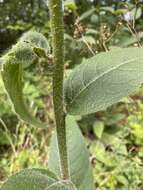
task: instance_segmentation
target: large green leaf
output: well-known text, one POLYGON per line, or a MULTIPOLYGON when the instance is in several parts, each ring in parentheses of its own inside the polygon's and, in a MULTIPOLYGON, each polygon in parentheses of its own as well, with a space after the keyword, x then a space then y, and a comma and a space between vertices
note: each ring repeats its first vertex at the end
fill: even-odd
POLYGON ((26 169, 9 178, 7 182, 3 184, 0 190, 60 190, 76 190, 74 186, 71 182, 67 181, 61 181, 57 179, 53 173, 47 170, 41 169, 26 169))
MULTIPOLYGON (((71 180, 76 186, 78 190, 94 190, 94 187, 92 174, 91 167, 89 161, 89 154, 87 150, 85 145, 84 140, 78 127, 76 123, 74 118, 72 116, 68 116, 66 120, 67 134, 67 144, 68 150, 69 164, 71 180)), ((57 144, 56 133, 52 137, 50 149, 49 164, 49 168, 53 171, 58 175, 60 175, 59 160, 58 148, 57 144)))
POLYGON ((48 49, 48 43, 46 39, 43 35, 36 32, 29 32, 22 36, 22 37, 18 43, 14 46, 12 48, 8 53, 1 58, 2 66, 2 72, 1 70, 2 77, 6 91, 12 103, 13 107, 15 111, 21 119, 33 125, 33 126, 42 127, 47 127, 47 125, 42 123, 32 116, 26 106, 24 101, 23 94, 23 89, 22 72, 22 68, 23 66, 27 66, 40 56, 44 56, 47 53, 48 49))
POLYGON ((139 86, 140 86, 143 81, 143 48, 136 48, 132 48, 118 49, 104 53, 101 53, 89 59, 83 61, 83 64, 77 66, 69 76, 65 82, 64 88, 65 98, 65 102, 68 113, 74 115, 82 115, 104 110, 109 106, 119 101, 123 97, 128 95, 132 92, 139 86))

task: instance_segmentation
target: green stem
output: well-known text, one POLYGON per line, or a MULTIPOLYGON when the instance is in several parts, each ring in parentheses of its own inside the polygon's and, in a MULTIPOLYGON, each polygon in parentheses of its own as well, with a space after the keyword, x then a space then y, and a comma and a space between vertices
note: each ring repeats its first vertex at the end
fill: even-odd
POLYGON ((61 174, 62 179, 68 179, 69 177, 68 162, 67 151, 66 138, 65 117, 63 99, 63 85, 64 65, 64 38, 63 19, 62 0, 49 0, 49 5, 51 24, 52 39, 53 55, 53 61, 55 66, 53 76, 53 99, 55 116, 58 146, 60 158, 60 162, 61 174))

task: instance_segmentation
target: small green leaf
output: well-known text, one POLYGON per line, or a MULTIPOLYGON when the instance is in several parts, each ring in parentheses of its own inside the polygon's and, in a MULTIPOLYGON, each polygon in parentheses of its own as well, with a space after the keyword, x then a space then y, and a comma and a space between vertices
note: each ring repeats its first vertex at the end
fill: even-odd
POLYGON ((34 50, 33 49, 34 46, 36 46, 36 52, 38 52, 38 56, 42 56, 43 51, 41 52, 42 49, 45 48, 45 52, 49 51, 46 48, 48 48, 48 43, 46 39, 43 35, 36 32, 29 32, 25 34, 24 35, 16 45, 12 47, 12 49, 5 55, 1 58, 2 66, 2 70, 1 72, 4 85, 7 93, 12 103, 14 110, 19 117, 26 122, 34 126, 38 127, 43 128, 47 127, 47 124, 42 123, 31 115, 25 104, 23 96, 23 89, 22 70, 23 66, 29 65, 30 64, 36 59, 37 55, 36 55, 34 50))
POLYGON ((100 121, 96 121, 98 122, 95 122, 93 128, 94 126, 94 132, 96 136, 100 139, 102 136, 104 129, 104 123, 100 121))
POLYGON ((133 92, 136 88, 140 86, 143 81, 143 48, 136 48, 132 48, 118 49, 104 53, 101 53, 91 58, 86 60, 80 65, 76 67, 66 80, 64 86, 64 91, 66 108, 68 113, 72 115, 83 115, 96 112, 101 110, 105 110, 109 106, 120 101, 124 97, 128 95, 133 92))
POLYGON ((8 181, 4 183, 0 189, 1 190, 60 190, 76 190, 74 185, 70 181, 66 181, 58 180, 55 175, 51 172, 47 170, 41 169, 28 169, 21 171, 22 172, 16 174, 8 179, 8 181))
POLYGON ((115 157, 112 153, 106 152, 105 147, 101 142, 97 142, 93 148, 92 152, 94 152, 94 155, 98 161, 102 162, 104 164, 109 167, 114 167, 118 165, 117 159, 115 157))
POLYGON ((128 47, 132 45, 133 45, 133 44, 138 42, 139 39, 140 42, 143 38, 143 32, 138 32, 137 36, 138 34, 138 40, 135 36, 122 36, 122 37, 117 44, 118 46, 122 47, 126 48, 124 47, 128 47))
POLYGON ((80 21, 82 21, 86 19, 91 16, 93 16, 91 15, 95 12, 95 8, 93 8, 89 10, 84 13, 80 16, 80 21))
POLYGON ((130 15, 131 13, 131 18, 136 19, 136 20, 140 18, 142 14, 142 10, 140 6, 139 8, 135 8, 131 10, 130 15))
MULTIPOLYGON (((94 190, 94 186, 91 168, 89 161, 89 154, 85 145, 83 137, 79 129, 75 120, 72 116, 68 116, 66 120, 67 127, 66 125, 67 133, 67 144, 68 150, 69 164, 71 181, 74 183, 77 189, 78 190, 94 190)), ((53 171, 58 175, 60 175, 59 160, 59 156, 58 149, 57 145, 56 134, 54 134, 51 141, 50 149, 49 164, 49 168, 53 171)))

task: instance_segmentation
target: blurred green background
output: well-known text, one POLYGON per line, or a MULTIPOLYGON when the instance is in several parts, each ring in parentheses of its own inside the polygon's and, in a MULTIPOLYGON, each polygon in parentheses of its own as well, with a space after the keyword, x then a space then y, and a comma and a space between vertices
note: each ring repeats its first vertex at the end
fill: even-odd
MULTIPOLYGON (((82 117, 76 117, 78 124, 82 131, 88 148, 90 152, 90 158, 93 169, 96 190, 143 190, 143 93, 142 87, 129 97, 123 99, 117 104, 104 111, 94 114, 82 117)), ((65 33, 65 75, 77 65, 81 63, 83 59, 111 49, 122 48, 132 46, 142 46, 143 38, 143 0, 124 1, 110 0, 65 0, 63 9, 64 13, 65 33)), ((11 106, 4 90, 2 81, 0 77, 0 182, 4 181, 10 175, 24 168, 31 167, 47 167, 48 163, 48 147, 52 131, 40 129, 36 129, 19 120, 11 110, 11 106)), ((48 8, 46 0, 0 0, 0 55, 7 51, 18 39, 23 33, 29 30, 39 31, 46 36, 51 44, 50 25, 48 8)), ((38 63, 31 65, 24 74, 24 88, 25 100, 29 106, 33 110, 33 114, 37 117, 53 126, 54 122, 52 99, 51 76, 51 71, 48 63, 41 59, 38 63)))

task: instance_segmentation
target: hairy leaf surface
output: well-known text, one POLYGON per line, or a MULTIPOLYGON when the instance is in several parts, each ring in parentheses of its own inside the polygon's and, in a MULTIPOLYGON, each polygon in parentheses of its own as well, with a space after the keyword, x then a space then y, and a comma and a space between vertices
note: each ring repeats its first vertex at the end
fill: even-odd
MULTIPOLYGON (((94 190, 94 187, 92 174, 91 167, 89 161, 89 154, 86 148, 83 137, 75 121, 74 117, 70 116, 68 116, 66 120, 67 138, 68 155, 69 161, 69 165, 71 181, 75 184, 78 190, 94 190)), ((56 133, 55 133, 52 138, 50 149, 49 168, 53 171, 58 175, 60 175, 60 171, 59 164, 60 163, 59 158, 58 147, 56 137, 56 133)))
POLYGON ((36 32, 29 32, 25 34, 24 34, 18 43, 14 46, 12 48, 8 53, 1 58, 2 66, 2 72, 1 70, 2 77, 6 91, 12 103, 13 107, 15 111, 21 119, 30 124, 37 127, 47 127, 47 125, 42 123, 38 120, 32 116, 31 112, 30 112, 25 104, 23 96, 23 89, 22 72, 23 66, 27 66, 33 62, 33 60, 37 59, 40 54, 41 57, 44 53, 44 56, 48 50, 48 43, 46 39, 43 35, 36 32))
POLYGON ((119 101, 123 97, 128 95, 133 92, 136 88, 140 86, 143 81, 143 48, 132 48, 118 49, 104 53, 101 53, 89 59, 83 61, 83 64, 76 67, 70 75, 65 82, 64 86, 65 102, 68 113, 72 115, 83 115, 96 112, 101 110, 105 110, 109 106, 119 101))
POLYGON ((74 186, 71 182, 61 181, 57 179, 53 173, 47 170, 41 169, 27 169, 20 172, 9 178, 7 182, 3 184, 0 190, 76 190, 74 186))

